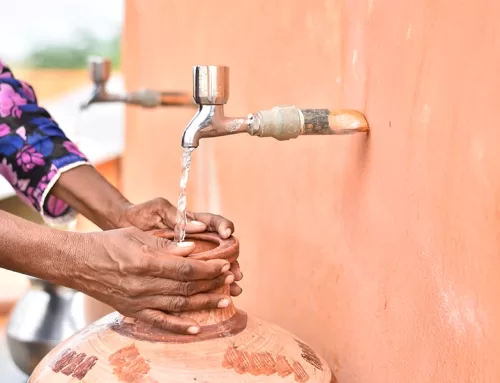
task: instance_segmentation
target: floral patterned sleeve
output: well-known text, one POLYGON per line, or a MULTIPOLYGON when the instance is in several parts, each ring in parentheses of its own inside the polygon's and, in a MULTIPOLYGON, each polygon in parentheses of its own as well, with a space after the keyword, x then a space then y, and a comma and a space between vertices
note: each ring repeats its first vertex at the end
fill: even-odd
POLYGON ((0 174, 7 179, 22 200, 30 206, 39 211, 47 222, 63 223, 74 218, 75 213, 64 201, 60 200, 49 194, 52 187, 63 172, 84 164, 88 164, 88 160, 66 136, 47 111, 38 105, 34 90, 28 84, 15 78, 9 68, 0 61, 0 174))

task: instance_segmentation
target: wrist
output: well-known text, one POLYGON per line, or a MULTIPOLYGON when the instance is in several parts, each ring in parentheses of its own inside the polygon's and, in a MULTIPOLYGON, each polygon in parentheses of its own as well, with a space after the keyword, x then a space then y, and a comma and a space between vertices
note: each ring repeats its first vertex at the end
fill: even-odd
POLYGON ((111 229, 115 229, 128 227, 133 226, 132 222, 130 219, 128 212, 130 207, 134 205, 126 199, 122 199, 124 200, 117 201, 112 208, 112 212, 110 215, 111 219, 109 224, 111 229))
POLYGON ((117 195, 116 198, 110 199, 106 205, 102 207, 101 211, 96 212, 96 215, 99 216, 100 223, 98 224, 102 230, 111 230, 125 227, 130 226, 127 215, 127 209, 133 204, 126 199, 121 195, 119 199, 117 195))
POLYGON ((131 203, 92 166, 81 166, 63 173, 51 192, 56 197, 66 202, 79 213, 87 218, 104 230, 107 230, 122 227, 124 219, 124 212, 131 203))

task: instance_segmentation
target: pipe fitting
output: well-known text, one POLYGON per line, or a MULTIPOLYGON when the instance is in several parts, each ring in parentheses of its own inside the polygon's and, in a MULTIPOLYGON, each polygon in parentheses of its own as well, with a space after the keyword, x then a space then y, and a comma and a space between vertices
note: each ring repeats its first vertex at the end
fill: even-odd
POLYGON ((300 109, 291 105, 285 105, 272 108, 272 109, 260 111, 248 117, 251 121, 249 125, 249 131, 250 135, 261 137, 272 137, 278 140, 282 141, 296 138, 302 134, 304 126, 304 116, 300 109))

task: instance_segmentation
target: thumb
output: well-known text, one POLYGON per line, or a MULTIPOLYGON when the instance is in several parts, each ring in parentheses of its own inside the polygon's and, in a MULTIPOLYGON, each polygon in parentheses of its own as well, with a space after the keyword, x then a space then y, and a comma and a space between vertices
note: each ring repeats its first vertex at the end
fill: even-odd
POLYGON ((155 236, 151 234, 146 233, 142 233, 140 240, 146 245, 162 254, 167 254, 186 257, 193 252, 195 248, 194 242, 182 242, 178 243, 163 237, 155 236))
POLYGON ((195 246, 193 242, 176 242, 162 238, 157 238, 161 241, 157 242, 157 248, 160 253, 186 257, 191 254, 195 250, 195 246))

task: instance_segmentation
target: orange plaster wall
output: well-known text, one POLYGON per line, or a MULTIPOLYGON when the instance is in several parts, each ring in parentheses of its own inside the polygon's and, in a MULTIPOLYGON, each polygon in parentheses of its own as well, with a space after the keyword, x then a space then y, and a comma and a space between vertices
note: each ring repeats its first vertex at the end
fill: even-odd
MULTIPOLYGON (((500 165, 498 115, 500 52, 500 2, 493 0, 460 1, 428 0, 403 1, 393 0, 281 0, 269 1, 127 0, 124 53, 124 71, 128 90, 145 86, 165 90, 191 90, 191 66, 199 64, 223 64, 231 67, 231 94, 226 114, 241 115, 279 104, 292 103, 302 107, 357 108, 365 112, 372 126, 371 136, 305 137, 288 143, 244 136, 207 140, 195 151, 188 198, 189 208, 221 213, 234 220, 242 246, 241 262, 245 276, 243 296, 235 302, 242 308, 288 328, 308 341, 326 357, 341 383, 424 382, 498 382, 500 378, 500 255, 499 217, 500 165)), ((130 107, 127 112, 127 132, 122 181, 126 196, 138 201, 162 195, 175 202, 178 192, 181 132, 193 113, 181 109, 146 110, 130 107)))

